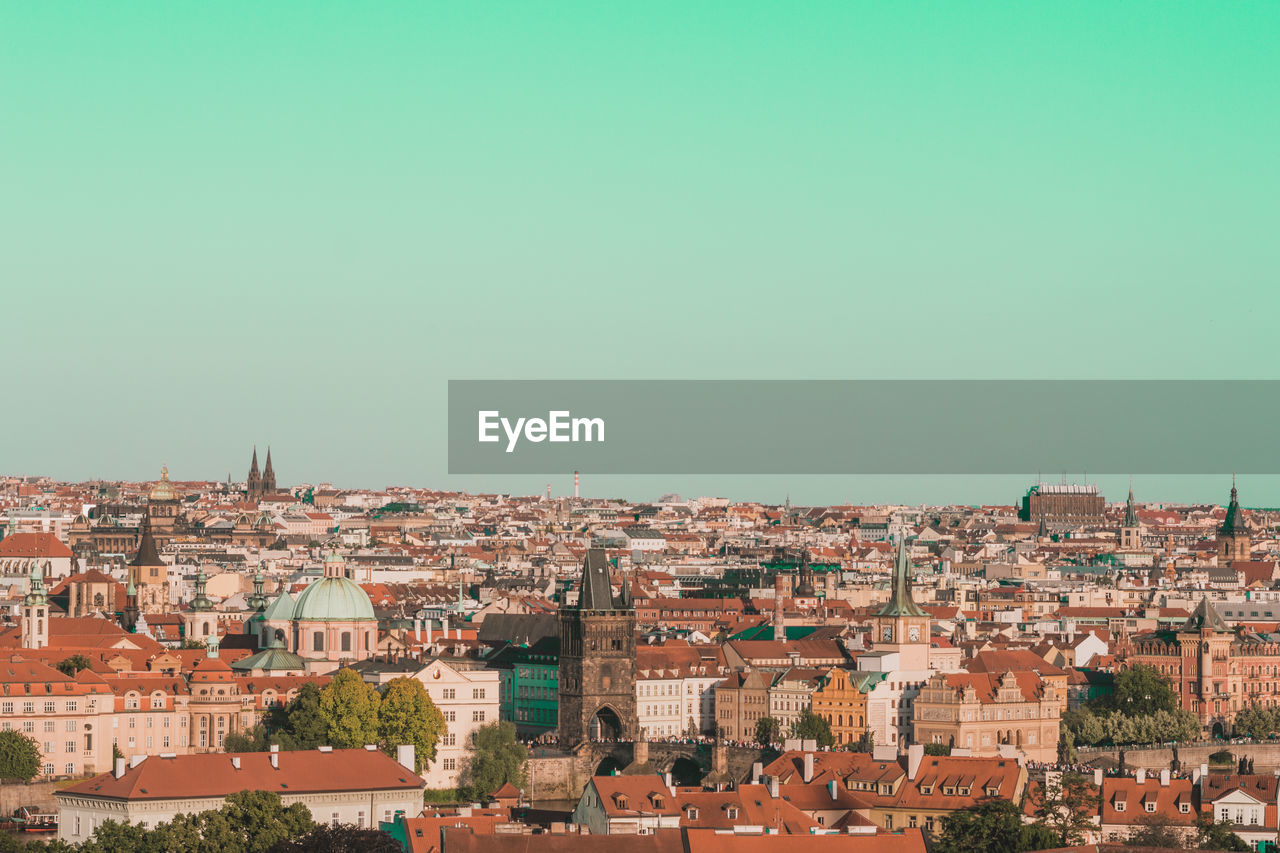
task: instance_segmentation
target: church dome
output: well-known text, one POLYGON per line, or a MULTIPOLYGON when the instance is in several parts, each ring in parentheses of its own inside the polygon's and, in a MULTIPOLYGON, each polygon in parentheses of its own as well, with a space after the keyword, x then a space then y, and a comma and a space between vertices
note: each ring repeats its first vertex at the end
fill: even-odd
POLYGON ((151 489, 148 497, 150 501, 176 501, 178 497, 177 493, 173 486, 169 480, 167 466, 162 466, 161 477, 160 481, 151 489))
POLYGON ((300 594, 293 607, 293 620, 337 621, 376 620, 370 598, 366 592, 348 578, 329 576, 315 581, 300 594))

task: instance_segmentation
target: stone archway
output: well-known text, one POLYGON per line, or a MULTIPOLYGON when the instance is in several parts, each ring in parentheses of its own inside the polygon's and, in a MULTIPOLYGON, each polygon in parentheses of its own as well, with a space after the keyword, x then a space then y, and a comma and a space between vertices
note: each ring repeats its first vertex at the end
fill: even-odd
POLYGON ((588 723, 588 739, 593 740, 620 740, 623 734, 623 729, 621 720, 617 713, 610 707, 606 705, 597 710, 588 723))

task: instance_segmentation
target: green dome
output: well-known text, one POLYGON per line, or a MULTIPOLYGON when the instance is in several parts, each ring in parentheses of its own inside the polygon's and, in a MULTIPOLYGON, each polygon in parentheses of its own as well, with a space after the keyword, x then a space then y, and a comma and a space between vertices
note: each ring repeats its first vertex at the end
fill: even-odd
POLYGON ((345 577, 326 577, 311 583, 299 596, 293 608, 293 620, 324 620, 333 621, 376 620, 369 596, 357 584, 345 577))

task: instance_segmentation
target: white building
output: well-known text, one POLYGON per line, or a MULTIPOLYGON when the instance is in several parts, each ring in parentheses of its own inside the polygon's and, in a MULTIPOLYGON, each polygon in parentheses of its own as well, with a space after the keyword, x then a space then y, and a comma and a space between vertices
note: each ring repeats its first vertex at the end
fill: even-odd
POLYGON ((430 698, 445 716, 446 731, 437 747, 437 757, 424 768, 423 775, 430 789, 456 788, 469 751, 471 735, 476 729, 500 719, 500 674, 497 670, 456 668, 438 659, 431 662, 412 677, 423 683, 430 698))
POLYGON ((278 792, 285 807, 300 802, 307 806, 316 822, 373 827, 380 821, 391 821, 398 811, 412 818, 421 813, 426 782, 413 772, 414 747, 399 747, 399 761, 370 746, 363 749, 334 750, 328 747, 305 751, 183 755, 137 756, 131 764, 119 758, 113 771, 54 792, 60 811, 59 839, 71 843, 83 842, 105 821, 127 822, 151 828, 181 813, 196 813, 222 808, 228 795, 243 790, 264 790, 278 792))

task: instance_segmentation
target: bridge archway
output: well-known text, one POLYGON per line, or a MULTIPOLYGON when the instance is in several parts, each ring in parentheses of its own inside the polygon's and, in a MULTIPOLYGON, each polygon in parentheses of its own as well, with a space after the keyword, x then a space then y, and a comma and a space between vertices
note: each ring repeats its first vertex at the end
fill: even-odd
POLYGON ((588 726, 588 737, 592 740, 620 740, 623 734, 622 722, 617 712, 609 706, 605 705, 598 709, 591 719, 588 726))
POLYGON ((678 786, 696 786, 700 784, 705 772, 701 765, 693 757, 677 757, 671 768, 672 782, 678 786))

